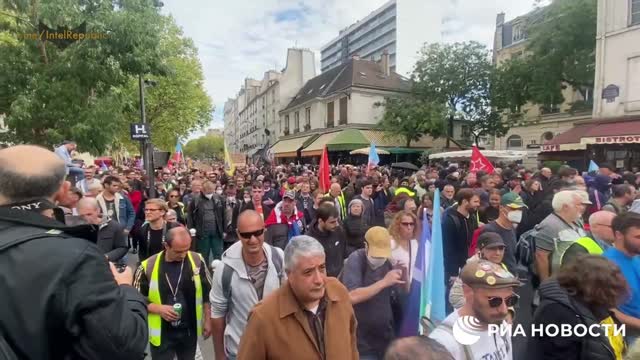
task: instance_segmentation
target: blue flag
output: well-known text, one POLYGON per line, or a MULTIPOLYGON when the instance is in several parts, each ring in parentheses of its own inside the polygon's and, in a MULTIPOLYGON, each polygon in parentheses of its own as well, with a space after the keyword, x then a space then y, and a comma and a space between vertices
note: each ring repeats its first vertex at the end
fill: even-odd
POLYGON ((378 165, 380 160, 374 143, 371 143, 369 152, 368 163, 368 167, 370 168, 378 165))
POLYGON ((101 170, 104 171, 108 171, 108 168, 103 160, 101 162, 101 170))
POLYGON ((588 171, 589 173, 593 172, 597 172, 599 170, 599 166, 592 160, 590 160, 590 165, 589 163, 588 171))
MULTIPOLYGON (((420 321, 423 317, 436 324, 442 321, 446 317, 444 268, 442 250, 441 211, 434 211, 433 226, 429 224, 426 213, 422 213, 422 231, 412 275, 410 291, 401 329, 401 337, 413 336, 425 333, 429 329, 422 329, 420 321)), ((440 193, 437 189, 434 198, 434 209, 440 209, 440 193)))

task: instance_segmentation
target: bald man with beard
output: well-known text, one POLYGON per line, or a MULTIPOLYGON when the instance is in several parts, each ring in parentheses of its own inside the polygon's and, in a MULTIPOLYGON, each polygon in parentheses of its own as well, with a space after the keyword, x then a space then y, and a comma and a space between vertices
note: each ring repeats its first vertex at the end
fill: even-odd
POLYGON ((69 190, 70 184, 65 179, 66 171, 64 162, 51 151, 37 146, 21 145, 0 150, 0 250, 0 290, 3 300, 0 310, 0 339, 10 346, 2 349, 13 353, 8 358, 36 359, 40 360, 70 358, 105 359, 140 359, 144 357, 148 334, 145 299, 132 287, 132 273, 129 268, 120 274, 113 264, 109 264, 104 254, 90 239, 96 232, 92 225, 68 227, 44 215, 42 209, 49 208, 69 190))

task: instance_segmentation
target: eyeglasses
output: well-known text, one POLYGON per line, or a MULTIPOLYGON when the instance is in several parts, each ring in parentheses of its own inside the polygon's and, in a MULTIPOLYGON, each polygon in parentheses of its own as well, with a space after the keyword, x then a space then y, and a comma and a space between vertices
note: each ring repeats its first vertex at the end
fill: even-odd
POLYGON ((415 223, 411 222, 403 222, 400 224, 406 227, 415 227, 415 223))
POLYGON ((163 209, 149 209, 145 208, 144 211, 145 212, 160 211, 163 209))
POLYGON ((503 302, 504 302, 507 307, 511 307, 515 306, 518 302, 520 297, 516 294, 514 294, 504 299, 501 297, 492 297, 488 298, 488 303, 490 307, 495 308, 501 306, 503 302))
POLYGON ((239 236, 242 238, 246 239, 250 239, 255 236, 255 237, 259 237, 262 236, 265 230, 264 227, 263 229, 257 230, 253 232, 239 232, 239 236))

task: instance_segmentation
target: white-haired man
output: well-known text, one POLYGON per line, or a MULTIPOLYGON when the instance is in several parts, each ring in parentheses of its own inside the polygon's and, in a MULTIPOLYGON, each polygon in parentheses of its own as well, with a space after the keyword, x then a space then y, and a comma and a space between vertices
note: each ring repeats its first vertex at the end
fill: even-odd
POLYGON ((337 279, 326 276, 325 254, 323 246, 311 236, 294 236, 284 250, 284 262, 288 280, 277 290, 267 297, 252 310, 247 326, 241 339, 237 360, 285 359, 359 359, 356 332, 356 320, 348 291, 337 279))
POLYGON ((535 257, 536 267, 540 281, 548 279, 552 274, 556 273, 562 264, 563 257, 567 249, 576 241, 586 236, 585 232, 578 222, 586 209, 583 198, 579 192, 574 190, 564 190, 555 194, 552 201, 553 212, 542 221, 537 228, 538 230, 535 237, 536 249, 535 257))
POLYGON ((114 220, 110 220, 102 216, 99 204, 95 198, 84 197, 78 202, 77 209, 78 213, 87 223, 100 226, 99 228, 96 245, 102 250, 108 260, 115 263, 123 263, 128 250, 127 238, 124 233, 124 227, 114 220))

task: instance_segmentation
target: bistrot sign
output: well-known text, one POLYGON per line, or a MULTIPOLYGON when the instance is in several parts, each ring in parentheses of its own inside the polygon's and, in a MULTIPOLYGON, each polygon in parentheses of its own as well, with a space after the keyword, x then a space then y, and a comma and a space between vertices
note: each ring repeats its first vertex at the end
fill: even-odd
POLYGON ((149 124, 145 123, 133 123, 130 128, 131 134, 131 139, 134 140, 145 140, 150 138, 150 131, 149 124))

